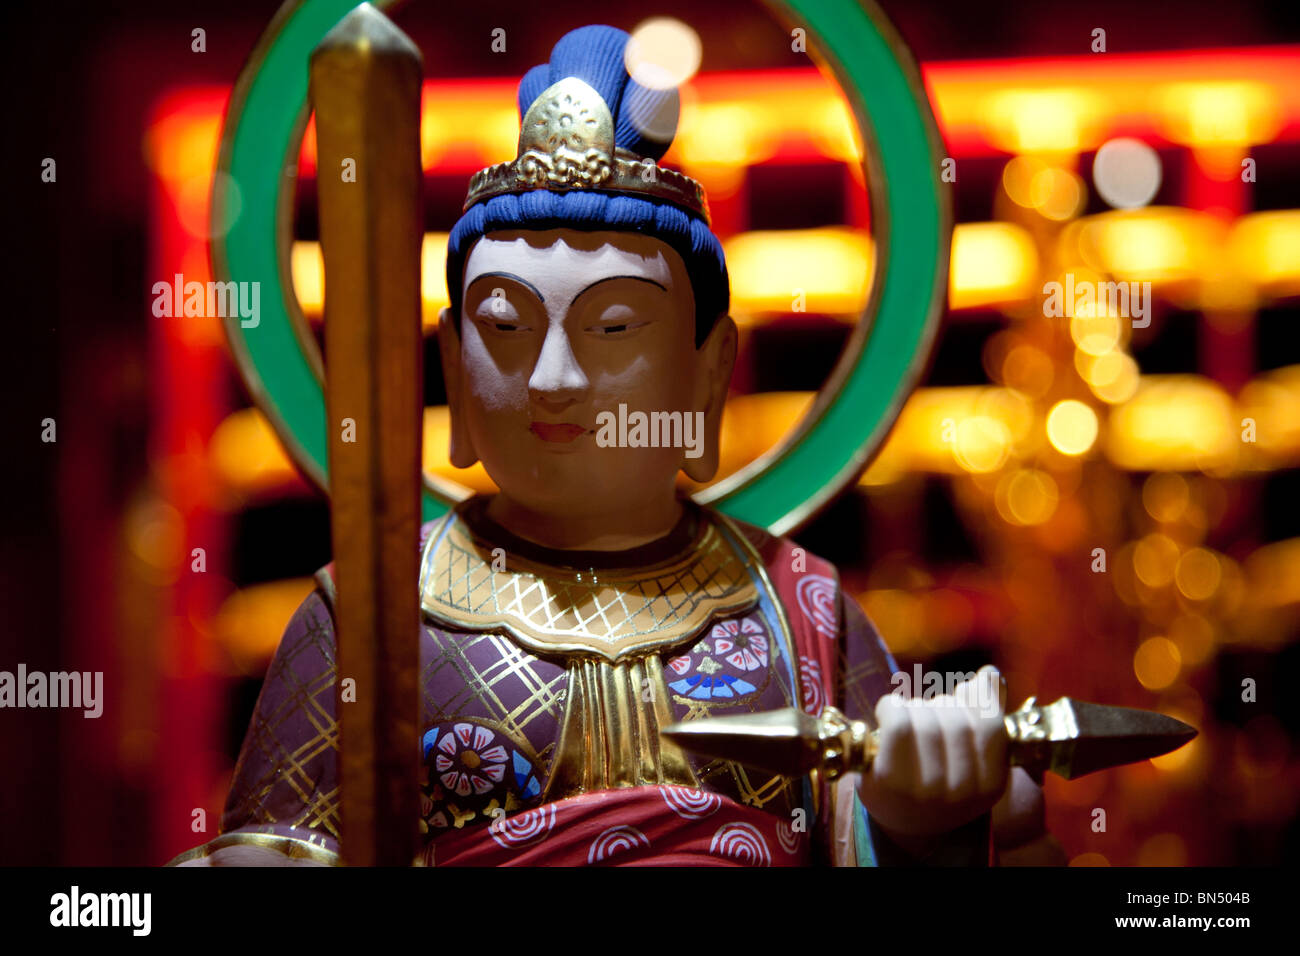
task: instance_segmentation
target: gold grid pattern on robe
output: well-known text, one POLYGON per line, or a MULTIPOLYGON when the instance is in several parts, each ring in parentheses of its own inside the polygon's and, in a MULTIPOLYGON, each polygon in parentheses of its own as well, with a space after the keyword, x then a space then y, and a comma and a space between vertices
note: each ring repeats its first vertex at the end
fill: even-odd
POLYGON ((280 650, 265 683, 279 688, 283 694, 270 708, 260 700, 234 777, 246 785, 239 801, 228 808, 225 817, 239 826, 280 823, 299 828, 323 831, 337 839, 340 834, 340 790, 330 771, 340 740, 334 705, 336 666, 332 626, 326 608, 316 599, 301 609, 307 621, 298 644, 280 650))
POLYGON ((529 735, 529 729, 548 718, 554 720, 557 734, 563 714, 567 683, 566 671, 557 668, 551 675, 542 673, 538 662, 506 639, 494 634, 466 634, 428 630, 433 651, 422 673, 426 725, 469 719, 490 727, 505 737, 544 774, 548 770, 555 744, 545 733, 529 735), (436 698, 431 691, 443 669, 450 669, 456 676, 456 691, 445 699, 436 698), (476 665, 470 662, 471 651, 482 643, 494 649, 487 665, 476 665), (534 747, 533 736, 541 741, 540 751, 534 747), (509 682, 517 682, 518 688, 506 689, 509 682))

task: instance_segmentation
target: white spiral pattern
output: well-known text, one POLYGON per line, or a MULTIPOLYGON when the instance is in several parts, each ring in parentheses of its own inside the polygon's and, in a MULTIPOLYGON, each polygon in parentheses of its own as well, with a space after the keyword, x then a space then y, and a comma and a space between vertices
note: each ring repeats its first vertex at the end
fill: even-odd
POLYGON ((827 577, 809 573, 804 573, 796 585, 796 595, 801 612, 819 634, 829 639, 836 638, 836 616, 834 607, 836 587, 834 581, 827 577))
POLYGON ((779 821, 777 825, 777 832, 778 840, 782 848, 787 854, 792 856, 797 853, 802 835, 795 832, 791 823, 787 821, 779 821))
POLYGON ((506 849, 517 849, 539 842, 548 836, 555 823, 555 804, 547 804, 511 817, 494 819, 488 829, 495 843, 506 849))
POLYGON ((587 860, 588 864, 604 861, 620 853, 624 853, 640 847, 649 847, 650 841, 642 832, 631 826, 621 825, 604 830, 593 842, 590 847, 587 860))
POLYGON ((657 788, 668 807, 681 818, 689 820, 697 820, 706 818, 718 810, 722 804, 721 798, 718 794, 682 786, 662 785, 657 788))
POLYGON ((820 716, 825 703, 819 662, 802 655, 799 658, 799 675, 802 707, 806 712, 814 716, 820 716))
POLYGON ((771 855, 766 842, 760 832, 753 825, 745 823, 731 823, 723 826, 714 834, 709 851, 751 866, 771 866, 771 855))

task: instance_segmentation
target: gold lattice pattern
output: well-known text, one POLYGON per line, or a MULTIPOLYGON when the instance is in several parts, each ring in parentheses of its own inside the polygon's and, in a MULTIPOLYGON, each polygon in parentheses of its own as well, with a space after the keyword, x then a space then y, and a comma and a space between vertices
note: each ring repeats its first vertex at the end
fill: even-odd
POLYGON ((452 625, 476 630, 504 628, 534 653, 580 652, 613 662, 691 639, 713 615, 745 609, 757 600, 757 591, 742 556, 711 519, 702 522, 699 536, 678 556, 647 568, 584 571, 546 565, 512 556, 494 563, 492 545, 478 540, 453 511, 446 534, 431 534, 422 563, 422 601, 425 613, 452 625))

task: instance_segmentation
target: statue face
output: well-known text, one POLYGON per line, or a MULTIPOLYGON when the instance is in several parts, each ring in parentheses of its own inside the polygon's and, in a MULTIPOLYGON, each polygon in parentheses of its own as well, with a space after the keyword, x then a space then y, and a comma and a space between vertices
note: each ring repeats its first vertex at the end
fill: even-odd
POLYGON ((479 459, 506 497, 536 514, 558 516, 610 516, 671 501, 679 468, 704 481, 716 468, 717 426, 734 355, 734 326, 727 317, 698 351, 694 343, 694 297, 682 258, 663 241, 637 233, 554 229, 493 232, 477 241, 466 260, 460 333, 457 337, 445 313, 439 331, 452 414, 452 462, 462 468, 479 459), (637 435, 617 428, 621 405, 629 421, 634 413, 676 413, 682 423, 677 447, 635 447, 637 435))

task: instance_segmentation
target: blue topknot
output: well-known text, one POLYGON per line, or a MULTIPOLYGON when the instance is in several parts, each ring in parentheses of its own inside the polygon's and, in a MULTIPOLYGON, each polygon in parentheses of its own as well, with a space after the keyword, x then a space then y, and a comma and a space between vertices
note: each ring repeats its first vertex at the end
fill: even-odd
MULTIPOLYGON (((646 233, 664 241, 680 254, 691 277, 696 307, 696 343, 701 345, 720 317, 729 311, 729 280, 721 244, 703 220, 671 204, 637 196, 604 193, 597 190, 561 192, 539 189, 524 193, 496 196, 469 208, 451 231, 448 244, 447 281, 453 322, 459 328, 465 259, 476 240, 493 230, 569 228, 591 230, 622 230, 646 233)), ((520 121, 536 98, 552 84, 569 77, 579 78, 598 92, 608 105, 615 122, 615 145, 659 162, 671 144, 680 110, 677 89, 649 89, 630 77, 624 62, 629 33, 608 25, 588 25, 568 32, 554 45, 549 63, 534 66, 522 77, 517 94, 520 121)))

